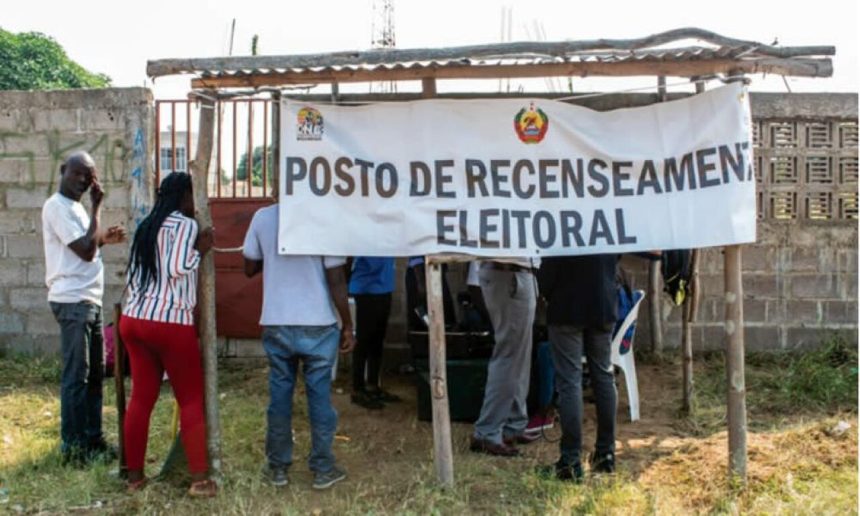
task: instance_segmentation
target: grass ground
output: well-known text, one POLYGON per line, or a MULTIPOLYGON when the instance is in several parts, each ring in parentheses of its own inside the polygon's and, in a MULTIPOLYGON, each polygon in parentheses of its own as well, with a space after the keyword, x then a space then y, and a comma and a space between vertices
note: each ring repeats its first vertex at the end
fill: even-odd
MULTIPOLYGON (((692 416, 679 416, 680 366, 674 361, 639 362, 642 421, 629 423, 623 393, 619 409, 618 448, 619 472, 611 478, 590 478, 580 487, 539 477, 535 467, 556 460, 557 445, 543 440, 523 448, 522 458, 504 459, 471 454, 467 449, 470 424, 453 425, 456 487, 446 491, 434 486, 431 425, 416 420, 414 388, 407 377, 391 377, 388 386, 406 400, 374 414, 352 406, 342 389, 333 395, 341 419, 334 451, 350 477, 327 493, 310 490, 311 476, 303 462, 310 440, 302 391, 296 393, 296 459, 287 488, 275 489, 261 480, 267 390, 265 365, 223 365, 220 376, 224 471, 224 486, 216 499, 199 501, 186 498, 183 477, 154 483, 138 494, 126 494, 112 464, 77 470, 61 466, 58 451, 58 363, 44 359, 0 357, 0 510, 15 513, 97 512, 167 514, 475 514, 479 513, 580 514, 857 514, 857 355, 854 347, 835 341, 818 351, 801 355, 755 355, 748 357, 747 382, 749 417, 749 483, 744 489, 727 481, 724 372, 720 356, 700 357, 696 367, 696 408, 692 416)), ((172 400, 166 389, 154 413, 148 453, 148 474, 155 474, 168 450, 172 400)), ((116 414, 112 384, 105 391, 104 425, 110 441, 116 441, 116 414)), ((587 406, 585 430, 588 443, 594 434, 593 408, 587 406)))

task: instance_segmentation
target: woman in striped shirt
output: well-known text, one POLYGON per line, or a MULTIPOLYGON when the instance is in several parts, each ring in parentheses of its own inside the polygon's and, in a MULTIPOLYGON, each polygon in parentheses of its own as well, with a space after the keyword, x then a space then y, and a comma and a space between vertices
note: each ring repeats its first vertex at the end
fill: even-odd
POLYGON ((198 233, 198 226, 195 220, 191 178, 189 174, 174 172, 165 177, 159 189, 154 207, 138 227, 132 244, 128 267, 128 296, 119 328, 130 357, 133 387, 124 423, 125 453, 127 461, 129 490, 137 490, 145 485, 144 463, 151 412, 158 397, 163 375, 166 371, 180 408, 181 439, 192 477, 191 496, 214 496, 218 487, 209 479, 205 437, 203 374, 194 317, 197 294, 197 271, 202 255, 209 251, 214 241, 211 230, 198 233))

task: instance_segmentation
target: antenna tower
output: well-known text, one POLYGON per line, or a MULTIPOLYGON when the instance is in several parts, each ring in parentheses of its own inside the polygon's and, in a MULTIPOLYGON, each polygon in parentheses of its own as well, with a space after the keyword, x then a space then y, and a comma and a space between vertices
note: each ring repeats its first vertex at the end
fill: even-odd
MULTIPOLYGON (((373 0, 372 9, 371 46, 375 49, 387 49, 395 47, 394 8, 394 0, 373 0)), ((371 83, 371 92, 380 93, 391 93, 396 92, 396 84, 393 80, 388 82, 379 82, 371 83)))

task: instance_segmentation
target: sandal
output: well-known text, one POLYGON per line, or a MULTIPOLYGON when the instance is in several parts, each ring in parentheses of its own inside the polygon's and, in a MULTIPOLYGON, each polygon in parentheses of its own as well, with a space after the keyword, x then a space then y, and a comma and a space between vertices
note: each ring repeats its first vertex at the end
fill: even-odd
POLYGON ((217 495, 218 487, 217 483, 210 479, 209 479, 192 482, 187 494, 192 497, 205 498, 213 497, 217 495))
POLYGON ((138 480, 134 481, 128 481, 126 484, 126 489, 127 493, 134 493, 142 490, 148 483, 148 477, 142 477, 138 480))

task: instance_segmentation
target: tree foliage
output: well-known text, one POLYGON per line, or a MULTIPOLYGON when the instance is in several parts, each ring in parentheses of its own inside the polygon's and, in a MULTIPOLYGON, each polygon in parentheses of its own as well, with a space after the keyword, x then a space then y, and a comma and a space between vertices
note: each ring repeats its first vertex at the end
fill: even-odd
POLYGON ((0 90, 34 90, 88 88, 102 88, 110 85, 110 79, 107 75, 90 72, 70 59, 63 48, 51 37, 35 32, 20 33, 16 34, 0 29, 0 90))
MULTIPOLYGON (((263 146, 256 146, 253 151, 252 172, 251 180, 253 186, 262 186, 263 146)), ((242 154, 237 165, 236 176, 237 180, 244 181, 247 179, 247 152, 242 154)), ((267 150, 266 168, 267 184, 271 184, 273 167, 273 158, 272 149, 270 146, 267 150)))

